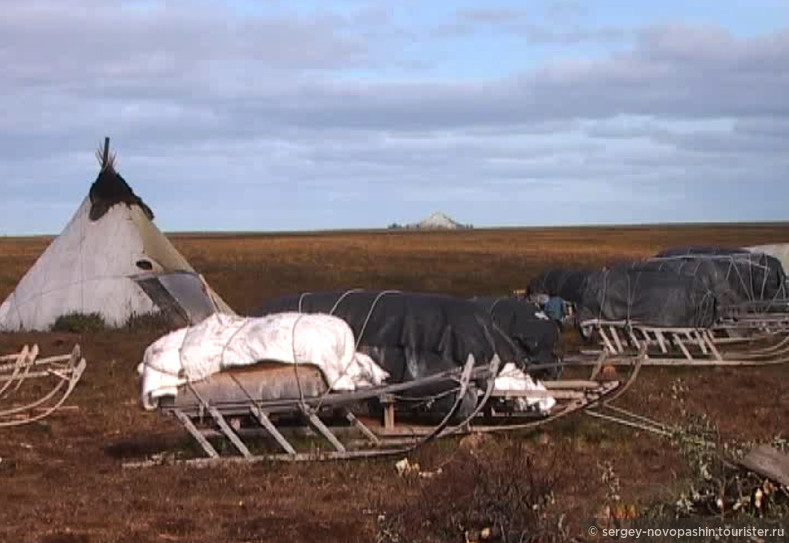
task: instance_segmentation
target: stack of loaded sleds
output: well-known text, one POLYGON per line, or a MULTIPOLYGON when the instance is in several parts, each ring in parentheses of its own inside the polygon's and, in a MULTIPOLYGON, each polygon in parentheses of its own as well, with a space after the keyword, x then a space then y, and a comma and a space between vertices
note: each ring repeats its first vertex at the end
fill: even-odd
POLYGON ((612 397, 625 389, 621 381, 573 380, 536 381, 530 377, 531 368, 549 369, 556 361, 547 351, 557 334, 533 323, 541 319, 530 306, 521 313, 520 301, 508 299, 467 301, 448 296, 390 291, 355 290, 294 295, 267 302, 250 318, 215 314, 199 324, 173 332, 150 345, 141 364, 143 405, 176 418, 198 443, 207 457, 184 461, 207 462, 230 459, 252 461, 261 459, 300 460, 364 457, 405 452, 431 439, 460 433, 505 431, 535 427, 612 397))
POLYGON ((646 365, 750 365, 779 363, 789 360, 789 299, 785 272, 779 260, 767 254, 741 249, 685 248, 666 251, 646 260, 615 265, 601 270, 586 273, 575 303, 577 324, 583 336, 597 338, 604 351, 614 356, 631 354, 643 348, 647 354, 646 365))

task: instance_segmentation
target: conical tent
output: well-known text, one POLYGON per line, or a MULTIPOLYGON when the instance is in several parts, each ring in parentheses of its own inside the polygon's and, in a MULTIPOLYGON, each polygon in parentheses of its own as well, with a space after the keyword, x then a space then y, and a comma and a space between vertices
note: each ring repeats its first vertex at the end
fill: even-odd
POLYGON ((0 307, 0 330, 45 330, 50 328, 58 317, 73 313, 99 313, 109 326, 124 325, 131 317, 164 311, 177 325, 201 320, 215 311, 232 313, 231 309, 215 294, 171 243, 152 222, 153 213, 136 195, 116 171, 105 147, 101 171, 90 192, 60 235, 52 242, 0 307))

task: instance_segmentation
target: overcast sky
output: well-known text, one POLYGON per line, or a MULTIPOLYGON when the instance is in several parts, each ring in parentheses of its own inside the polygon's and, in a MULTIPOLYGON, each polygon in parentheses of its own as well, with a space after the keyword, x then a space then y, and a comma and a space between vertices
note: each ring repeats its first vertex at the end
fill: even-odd
POLYGON ((789 0, 710 1, 440 0, 185 1, 1 0, 0 35, 0 235, 56 233, 66 224, 97 174, 94 152, 108 134, 117 152, 120 172, 157 214, 156 223, 165 230, 296 230, 376 227, 417 221, 437 209, 476 227, 493 226, 789 219, 789 0))

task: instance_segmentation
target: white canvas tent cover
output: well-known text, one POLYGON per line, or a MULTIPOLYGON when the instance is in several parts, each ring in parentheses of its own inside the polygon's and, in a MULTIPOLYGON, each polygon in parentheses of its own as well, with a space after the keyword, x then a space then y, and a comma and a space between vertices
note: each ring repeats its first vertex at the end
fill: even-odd
POLYGON ((48 330, 59 316, 75 313, 99 313, 108 325, 117 326, 124 324, 133 316, 165 311, 171 316, 178 314, 184 324, 203 319, 215 310, 232 313, 231 309, 217 296, 152 222, 150 209, 138 199, 107 159, 106 150, 101 172, 90 191, 60 235, 56 238, 23 277, 12 294, 0 306, 0 330, 48 330))

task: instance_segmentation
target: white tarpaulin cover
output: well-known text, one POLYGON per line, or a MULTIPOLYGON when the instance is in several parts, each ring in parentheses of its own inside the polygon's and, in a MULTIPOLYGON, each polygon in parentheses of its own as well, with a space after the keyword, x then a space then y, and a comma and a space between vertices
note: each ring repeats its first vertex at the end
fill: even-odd
POLYGON ((311 364, 319 368, 331 390, 352 390, 381 384, 389 375, 365 354, 356 352, 353 334, 347 323, 339 318, 323 314, 280 313, 258 318, 245 318, 215 313, 196 326, 180 329, 159 339, 147 348, 138 370, 141 375, 141 400, 146 409, 156 408, 156 398, 176 395, 178 386, 190 381, 201 381, 227 368, 250 365, 265 360, 291 364, 311 364))
MULTIPOLYGON (((539 381, 535 382, 530 376, 522 371, 514 364, 510 362, 504 365, 494 382, 494 390, 521 391, 545 391, 546 387, 539 381)), ((536 399, 534 398, 516 398, 516 405, 519 410, 524 411, 533 410, 548 411, 556 405, 556 399, 549 397, 536 399)))

